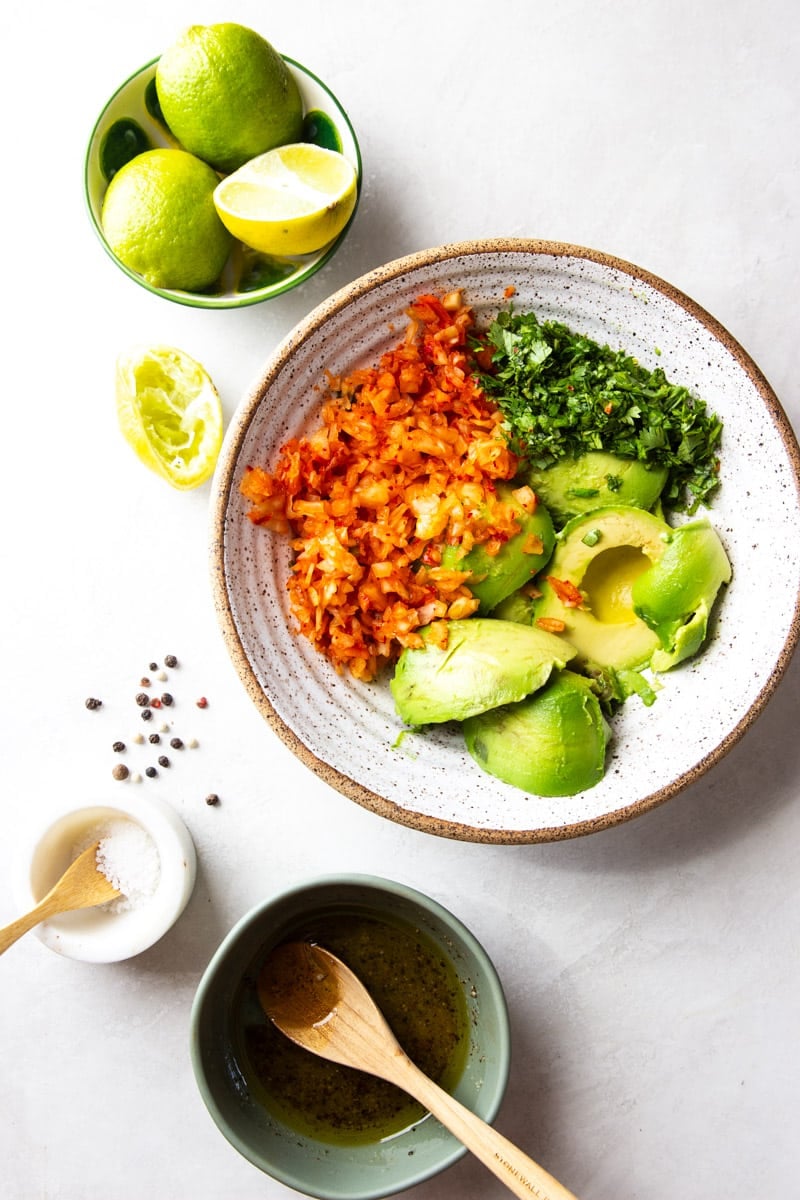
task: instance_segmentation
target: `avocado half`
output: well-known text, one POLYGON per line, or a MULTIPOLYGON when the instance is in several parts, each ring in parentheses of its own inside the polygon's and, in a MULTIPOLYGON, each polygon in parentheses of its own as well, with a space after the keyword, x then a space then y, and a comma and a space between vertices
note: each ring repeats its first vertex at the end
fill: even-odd
MULTIPOLYGON (((573 519, 562 530, 538 598, 531 604, 531 620, 554 619, 563 624, 563 634, 577 651, 576 663, 625 671, 648 666, 664 672, 695 653, 706 639, 710 612, 722 584, 731 580, 731 566, 718 535, 705 517, 675 528, 652 514, 627 506, 610 506, 573 519)), ((511 616, 510 602, 505 603, 502 615, 511 616)))
POLYGON ((483 616, 490 612, 503 600, 530 580, 550 559, 555 543, 555 531, 549 511, 538 502, 533 512, 528 511, 515 495, 511 484, 498 484, 497 498, 513 510, 519 526, 519 532, 502 544, 496 554, 490 554, 484 544, 478 544, 462 556, 459 546, 446 546, 441 553, 443 566, 471 572, 467 585, 479 602, 478 615, 483 616))
POLYGON ((660 645, 658 634, 633 610, 632 589, 636 579, 661 559, 672 532, 665 522, 644 510, 628 506, 612 506, 570 520, 561 532, 555 552, 540 585, 542 596, 533 603, 533 620, 553 619, 563 623, 565 638, 576 648, 578 662, 617 669, 635 669, 648 664, 653 653, 660 645), (564 585, 571 586, 580 596, 579 606, 563 598, 564 585))
POLYGON ((464 722, 463 729, 466 747, 477 763, 487 772, 524 791, 542 796, 567 796, 594 787, 604 775, 606 749, 611 731, 602 714, 600 704, 587 679, 567 669, 555 673, 543 688, 521 701, 474 716, 464 722))
POLYGON ((421 630, 425 645, 419 649, 406 648, 398 660, 390 686, 398 714, 407 725, 416 726, 464 719, 477 713, 520 699, 544 685, 554 669, 561 669, 576 653, 564 639, 538 628, 489 618, 472 617, 439 623, 421 630))
POLYGON ((607 506, 629 506, 649 510, 657 501, 667 480, 668 468, 649 465, 633 459, 622 458, 604 451, 589 451, 579 456, 564 458, 545 468, 529 467, 526 472, 526 479, 543 504, 549 509, 558 526, 581 514, 607 506))

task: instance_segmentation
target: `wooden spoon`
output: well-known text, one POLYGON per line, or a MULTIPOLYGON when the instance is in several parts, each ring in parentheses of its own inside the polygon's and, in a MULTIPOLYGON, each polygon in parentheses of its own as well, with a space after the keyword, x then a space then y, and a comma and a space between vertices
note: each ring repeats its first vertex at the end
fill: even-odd
POLYGON ((518 1197, 542 1200, 576 1200, 575 1196, 525 1154, 426 1076, 405 1054, 366 988, 348 967, 324 948, 308 943, 286 943, 272 951, 261 972, 257 984, 260 1003, 269 1018, 291 1040, 321 1057, 368 1073, 393 1083, 418 1100, 518 1197))
POLYGON ((97 906, 119 896, 119 892, 97 866, 96 855, 100 843, 98 841, 89 847, 72 863, 45 897, 28 913, 0 930, 0 955, 4 952, 26 932, 42 921, 64 912, 97 906))

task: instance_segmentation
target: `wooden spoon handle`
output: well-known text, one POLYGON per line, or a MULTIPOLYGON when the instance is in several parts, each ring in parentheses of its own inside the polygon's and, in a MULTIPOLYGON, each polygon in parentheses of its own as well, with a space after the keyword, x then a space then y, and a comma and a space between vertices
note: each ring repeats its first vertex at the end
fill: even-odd
POLYGON ((12 922, 0 930, 0 953, 1 955, 23 935, 36 925, 61 910, 58 904, 52 902, 50 896, 46 896, 35 908, 25 915, 12 922))
POLYGON ((526 1200, 577 1200, 577 1198, 545 1170, 489 1125, 442 1089, 419 1070, 410 1060, 406 1060, 394 1081, 415 1097, 491 1171, 498 1177, 513 1194, 526 1200))

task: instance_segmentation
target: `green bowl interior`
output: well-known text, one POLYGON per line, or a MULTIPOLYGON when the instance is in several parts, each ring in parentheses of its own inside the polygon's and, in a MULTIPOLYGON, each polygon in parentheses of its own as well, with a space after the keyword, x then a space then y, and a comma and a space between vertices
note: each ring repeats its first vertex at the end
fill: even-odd
POLYGON ((281 940, 298 917, 345 905, 376 914, 387 913, 416 925, 449 957, 463 986, 470 1025, 470 1043, 466 1064, 453 1094, 486 1121, 494 1120, 507 1084, 510 1054, 508 1018, 502 987, 488 956, 470 932, 439 904, 402 885, 366 876, 353 876, 346 879, 328 878, 307 883, 262 904, 239 922, 218 948, 200 983, 192 1010, 191 1045, 193 1068, 204 1101, 221 1132, 240 1153, 261 1170, 305 1194, 325 1200, 368 1200, 401 1191, 439 1172, 463 1155, 465 1148, 430 1115, 405 1131, 379 1142, 359 1146, 318 1142, 283 1125, 253 1098, 237 1054, 234 1016, 240 980, 256 956, 281 940))
MULTIPOLYGON (((119 137, 120 122, 127 123, 130 136, 136 126, 144 140, 140 148, 177 147, 177 143, 161 120, 155 94, 156 58, 136 72, 120 86, 101 112, 90 137, 85 157, 84 176, 85 197, 91 222, 103 247, 119 268, 138 284, 154 294, 184 305, 207 308, 236 308, 255 304, 279 295, 297 286, 316 272, 331 258, 343 241, 355 217, 355 209, 348 224, 335 241, 314 254, 280 259, 257 254, 236 243, 216 289, 206 294, 156 288, 123 264, 109 247, 103 233, 101 218, 103 199, 109 182, 103 164, 107 139, 112 128, 119 137)), ((290 59, 285 58, 300 88, 308 128, 306 138, 342 152, 356 167, 360 197, 362 174, 360 148, 347 114, 325 84, 306 68, 290 59)))

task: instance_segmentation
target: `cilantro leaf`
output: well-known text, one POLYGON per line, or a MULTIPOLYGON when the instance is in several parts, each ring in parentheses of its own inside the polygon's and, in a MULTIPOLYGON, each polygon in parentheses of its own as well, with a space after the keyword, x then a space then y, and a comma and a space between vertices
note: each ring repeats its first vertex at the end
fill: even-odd
POLYGON ((649 371, 625 350, 612 350, 556 321, 540 322, 535 313, 515 313, 510 309, 501 311, 486 331, 485 342, 491 351, 491 368, 480 372, 482 385, 504 413, 511 448, 540 469, 566 456, 577 456, 590 450, 601 450, 669 469, 662 500, 667 507, 692 512, 719 488, 719 448, 723 423, 685 387, 669 382, 661 366, 649 371))

